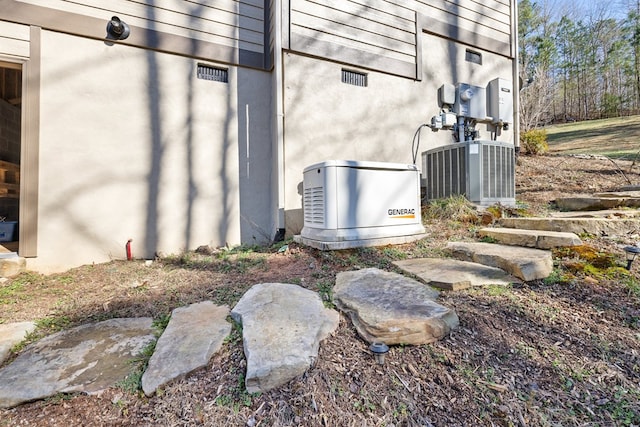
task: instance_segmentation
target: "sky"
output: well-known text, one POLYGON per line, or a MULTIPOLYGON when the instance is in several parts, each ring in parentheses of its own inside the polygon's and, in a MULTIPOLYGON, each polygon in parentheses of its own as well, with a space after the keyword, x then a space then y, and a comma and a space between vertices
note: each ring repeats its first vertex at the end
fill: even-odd
POLYGON ((552 14, 559 19, 562 15, 567 15, 574 20, 578 20, 590 17, 612 18, 620 19, 625 17, 631 8, 637 8, 639 0, 536 0, 536 3, 547 6, 552 14))

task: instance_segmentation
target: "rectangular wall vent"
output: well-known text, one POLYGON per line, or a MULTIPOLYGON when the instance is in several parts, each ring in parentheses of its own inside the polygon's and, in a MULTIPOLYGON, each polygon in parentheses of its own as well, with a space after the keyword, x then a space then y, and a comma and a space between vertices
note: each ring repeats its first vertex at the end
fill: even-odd
POLYGON ((468 62, 475 63, 481 65, 482 65, 482 57, 481 53, 468 49, 467 49, 465 53, 465 60, 468 62))
POLYGON ((228 69, 201 64, 198 64, 197 69, 197 78, 200 79, 219 82, 228 83, 228 69))
POLYGON ((367 78, 367 74, 348 70, 342 69, 342 82, 344 83, 362 87, 367 87, 368 85, 367 78))

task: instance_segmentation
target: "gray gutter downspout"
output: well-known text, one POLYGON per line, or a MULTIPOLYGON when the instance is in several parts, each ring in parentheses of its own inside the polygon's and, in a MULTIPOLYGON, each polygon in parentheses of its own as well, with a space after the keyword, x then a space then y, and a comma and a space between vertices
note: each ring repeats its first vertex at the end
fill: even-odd
POLYGON ((282 0, 274 0, 273 4, 275 9, 274 18, 274 45, 273 49, 274 61, 274 83, 273 88, 275 103, 275 129, 274 133, 275 143, 276 167, 277 218, 277 227, 275 241, 283 240, 285 235, 285 186, 284 163, 284 120, 283 81, 283 66, 282 43, 283 21, 282 17, 283 11, 282 0))
POLYGON ((520 148, 520 143, 519 139, 520 135, 519 116, 520 118, 519 107, 519 95, 520 91, 519 76, 518 40, 518 15, 517 0, 511 0, 511 9, 512 13, 511 20, 511 44, 513 63, 512 69, 513 75, 513 92, 514 118, 513 129, 515 153, 518 155, 520 148))

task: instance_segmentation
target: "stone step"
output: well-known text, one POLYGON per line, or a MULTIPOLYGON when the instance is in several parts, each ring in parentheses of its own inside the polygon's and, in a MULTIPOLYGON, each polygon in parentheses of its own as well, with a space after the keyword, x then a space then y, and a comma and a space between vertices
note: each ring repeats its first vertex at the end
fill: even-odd
POLYGON ((9 355, 12 348, 23 341, 27 336, 35 330, 36 326, 35 322, 15 322, 17 323, 0 324, 0 365, 4 362, 9 355))
POLYGON ((231 331, 231 324, 225 320, 229 314, 229 308, 225 306, 218 306, 210 301, 204 301, 184 307, 180 307, 173 310, 168 325, 158 340, 153 354, 148 362, 148 366, 141 379, 142 391, 148 396, 154 395, 158 388, 170 382, 183 377, 192 372, 207 365, 212 357, 222 346, 224 340, 231 331))
POLYGON ((79 392, 87 394, 95 394, 114 386, 117 382, 125 379, 132 369, 132 361, 138 358, 143 349, 155 340, 152 324, 153 318, 111 319, 96 323, 83 325, 51 335, 29 345, 9 364, 0 369, 0 408, 9 408, 25 402, 46 398, 59 393, 68 393, 79 392))
POLYGON ((623 207, 634 208, 640 207, 640 197, 634 194, 618 193, 599 193, 601 194, 559 198, 555 200, 557 207, 562 210, 579 211, 585 211, 611 209, 623 207))
POLYGON ((459 325, 459 319, 455 311, 439 304, 435 301, 439 293, 420 282, 402 275, 373 268, 367 268, 356 271, 339 272, 336 276, 336 284, 333 290, 333 299, 337 308, 350 318, 359 335, 368 343, 380 342, 390 345, 398 344, 419 345, 432 343, 444 337, 459 325))
POLYGON ((508 245, 542 249, 551 249, 557 247, 563 247, 578 246, 584 244, 581 240, 575 233, 551 231, 522 229, 510 228, 484 228, 478 231, 481 237, 489 237, 495 240, 499 243, 508 245))
POLYGON ((493 267, 499 268, 525 281, 547 278, 551 273, 553 268, 553 264, 551 252, 546 250, 489 243, 465 242, 449 242, 447 248, 455 257, 464 261, 469 261, 493 267))
POLYGON ((513 228, 534 230, 564 232, 573 233, 577 235, 584 233, 597 236, 613 236, 635 234, 640 233, 640 221, 636 219, 619 219, 597 218, 503 218, 498 220, 498 225, 508 228, 513 228))
POLYGON ((518 279, 499 268, 493 267, 471 262, 445 258, 421 258, 396 261, 393 263, 404 271, 418 277, 428 285, 442 289, 451 290, 459 290, 477 286, 496 285, 507 285, 520 282, 518 279))
POLYGON ((574 211, 550 212, 548 216, 555 218, 594 218, 617 219, 631 219, 640 217, 640 210, 636 209, 606 209, 608 210, 590 211, 574 211))
POLYGON ((305 372, 318 357, 319 343, 336 330, 339 324, 339 314, 334 310, 325 308, 319 294, 298 285, 282 283, 262 283, 253 286, 246 292, 232 310, 231 315, 235 321, 242 324, 243 346, 247 364, 245 378, 245 386, 248 393, 264 392, 280 386, 305 372))
MULTIPOLYGON (((99 393, 125 379, 131 373, 132 363, 156 338, 151 318, 131 318, 127 319, 111 319, 96 323, 83 325, 51 335, 29 345, 10 363, 0 369, 0 409, 10 408, 25 402, 46 398, 60 393, 79 392, 89 394, 99 393)), ((325 307, 318 293, 293 284, 263 283, 252 287, 241 299, 230 314, 243 325, 243 342, 247 360, 246 387, 249 392, 266 391, 304 373, 318 356, 319 343, 338 327, 340 314, 336 311, 325 307)), ((174 309, 167 327, 155 344, 155 350, 142 377, 142 389, 150 397, 161 387, 208 364, 213 354, 220 349, 232 326, 226 319, 230 309, 225 306, 216 306, 209 300, 174 309)), ((11 347, 25 339, 26 334, 36 328, 33 323, 27 323, 0 325, 0 355, 3 359, 9 355, 11 347)))
POLYGON ((0 252, 0 277, 7 278, 14 277, 23 272, 26 271, 26 258, 18 256, 15 252, 0 252))

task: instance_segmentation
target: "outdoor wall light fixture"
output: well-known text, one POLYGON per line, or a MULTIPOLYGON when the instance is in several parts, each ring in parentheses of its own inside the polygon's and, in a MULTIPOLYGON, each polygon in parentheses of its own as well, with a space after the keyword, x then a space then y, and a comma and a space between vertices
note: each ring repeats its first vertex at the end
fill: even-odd
POLYGON ((640 254, 640 248, 636 246, 628 246, 624 247, 624 249, 625 250, 627 263, 626 268, 626 269, 630 271, 632 263, 638 254, 640 254))
POLYGON ((123 40, 127 38, 130 34, 130 27, 116 16, 113 16, 107 24, 107 39, 123 40))
POLYGON ((383 365, 384 363, 386 353, 389 351, 389 347, 385 344, 381 342, 375 342, 370 345, 369 350, 373 353, 375 360, 379 365, 383 365))

